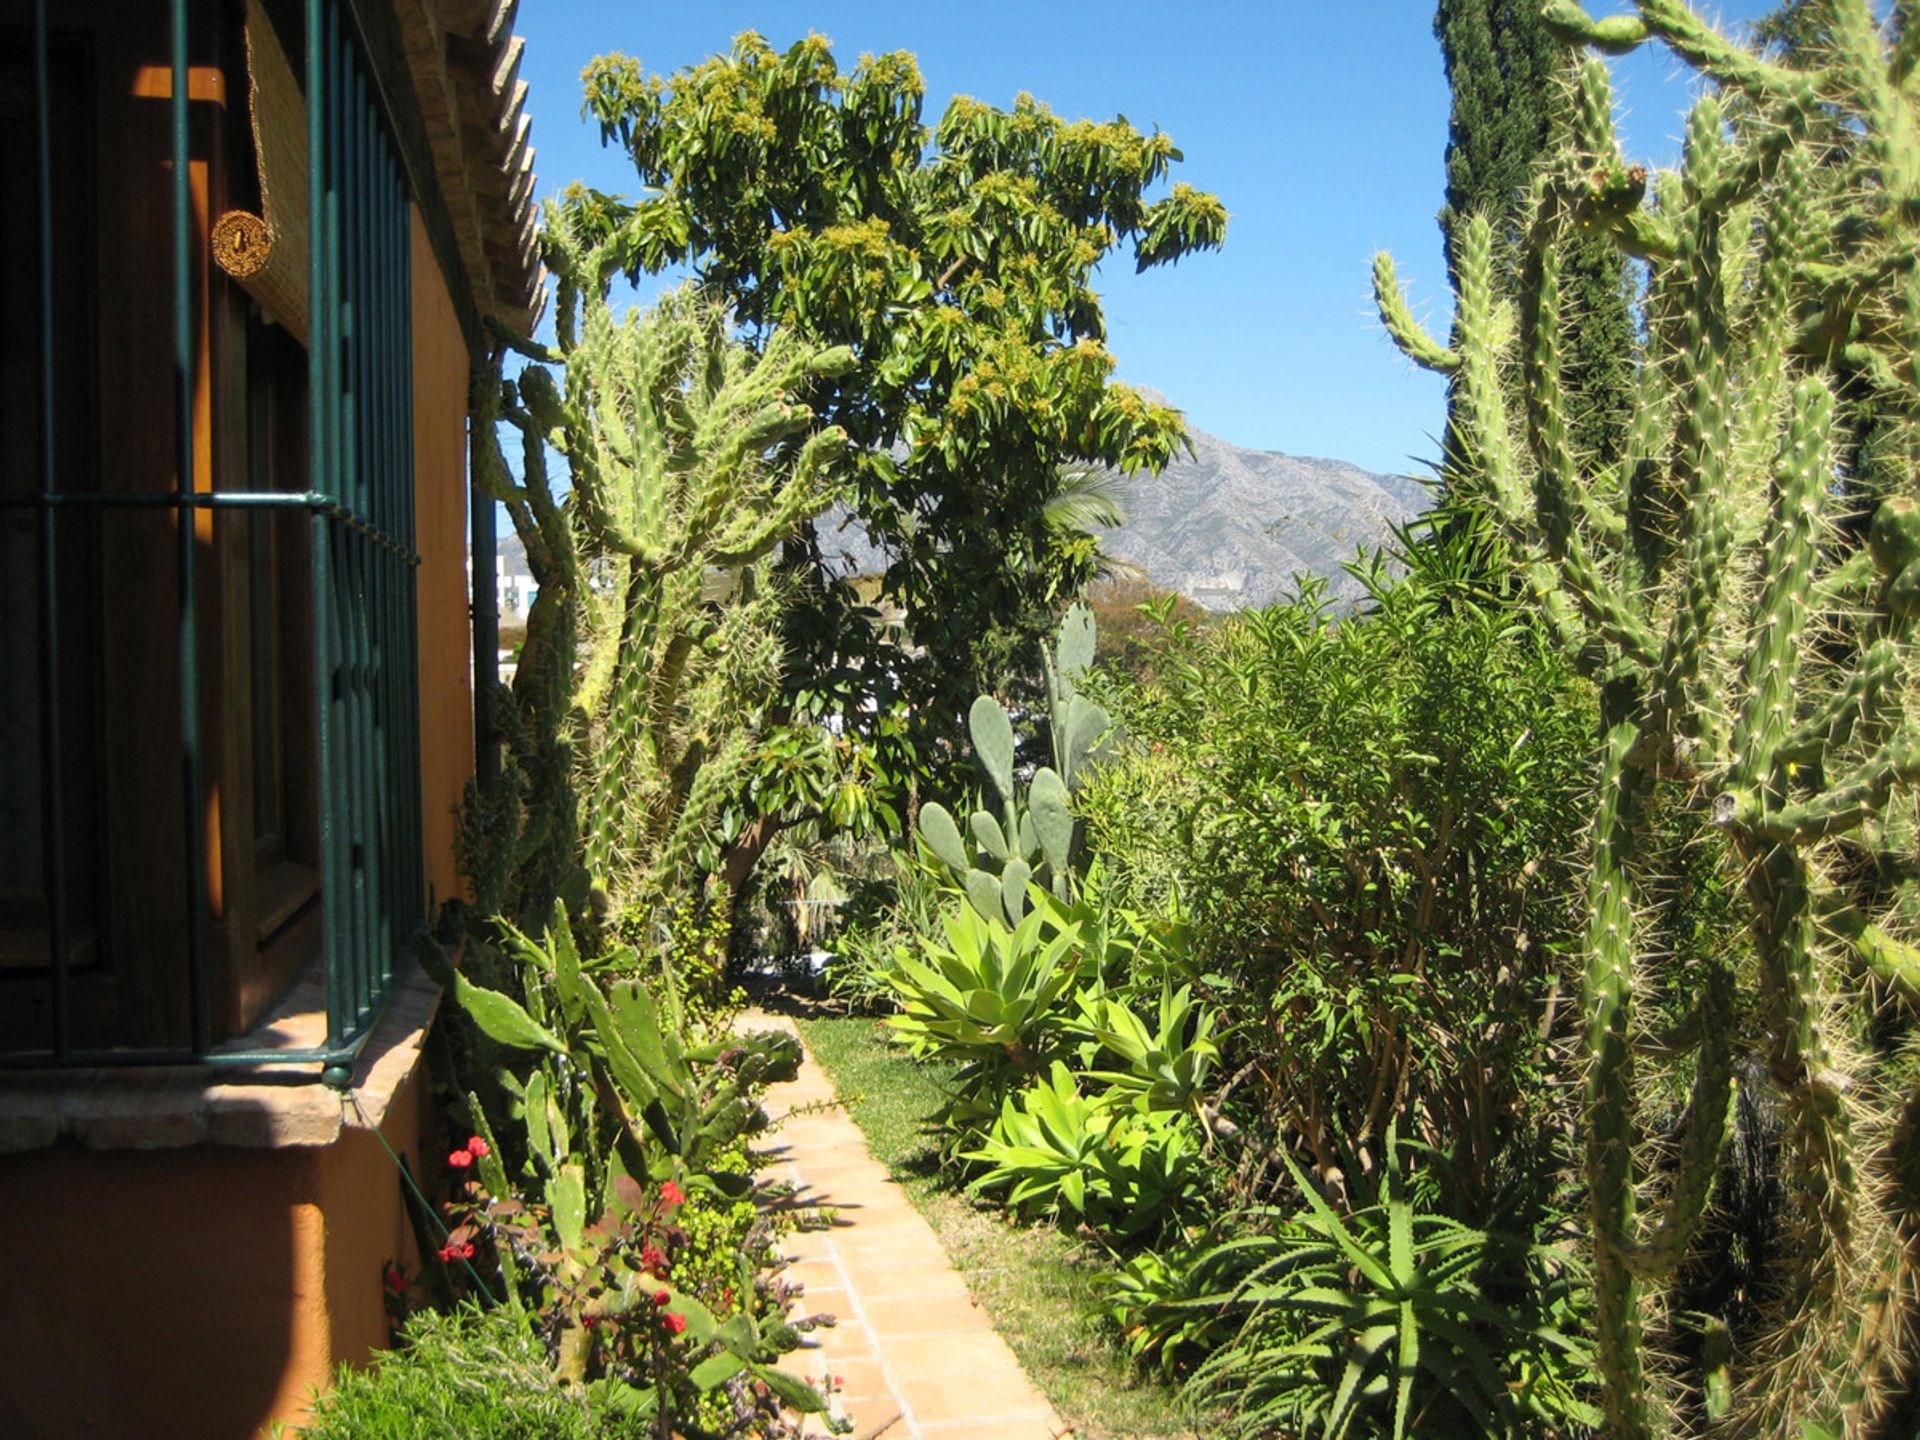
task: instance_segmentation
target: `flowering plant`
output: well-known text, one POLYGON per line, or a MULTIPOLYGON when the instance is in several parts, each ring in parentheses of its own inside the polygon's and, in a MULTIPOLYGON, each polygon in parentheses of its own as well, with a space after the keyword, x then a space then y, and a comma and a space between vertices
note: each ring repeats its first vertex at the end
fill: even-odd
POLYGON ((654 994, 632 979, 620 945, 592 960, 582 955, 563 910, 557 910, 542 944, 512 931, 506 957, 519 966, 518 996, 447 970, 442 977, 475 1025, 474 1058, 496 1077, 507 1104, 493 1104, 497 1133, 478 1094, 467 1096, 473 1133, 446 1154, 454 1191, 443 1258, 476 1283, 496 1271, 506 1299, 548 1341, 558 1378, 606 1393, 614 1409, 655 1418, 661 1430, 727 1436, 785 1434, 781 1411, 819 1412, 820 1396, 770 1363, 800 1340, 785 1312, 797 1288, 779 1281, 771 1220, 756 1203, 746 1138, 766 1124, 763 1089, 798 1065, 791 1035, 721 1036, 697 1043, 669 985, 654 994))

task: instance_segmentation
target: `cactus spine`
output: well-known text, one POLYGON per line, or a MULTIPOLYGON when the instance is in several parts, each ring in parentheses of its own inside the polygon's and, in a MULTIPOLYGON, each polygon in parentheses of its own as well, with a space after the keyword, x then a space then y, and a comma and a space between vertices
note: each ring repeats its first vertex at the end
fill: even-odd
POLYGON ((1908 629, 1920 606, 1920 508, 1909 498, 1920 409, 1920 96, 1912 82, 1920 20, 1902 4, 1884 34, 1866 0, 1816 4, 1823 42, 1815 64, 1783 64, 1730 42, 1678 0, 1639 0, 1635 14, 1594 21, 1574 0, 1548 0, 1546 18, 1570 42, 1613 54, 1657 37, 1715 84, 1692 111, 1682 172, 1655 184, 1618 155, 1604 63, 1585 57, 1564 153, 1540 180, 1515 313, 1504 315, 1492 283, 1488 224, 1462 227, 1454 345, 1441 345, 1416 325, 1386 256, 1374 268, 1382 321, 1414 362, 1457 377, 1467 482, 1530 553, 1528 580, 1568 647, 1601 684, 1605 759, 1593 832, 1584 990, 1587 1022, 1586 1165, 1594 1249, 1596 1347, 1610 1435, 1636 1440, 1671 1428, 1642 1337, 1707 1208, 1726 1133, 1735 1053, 1756 1052, 1782 1099, 1791 1212, 1782 1221, 1784 1264, 1772 1338, 1750 1345, 1723 1425, 1741 1435, 1865 1434, 1905 1362, 1889 1312, 1904 1285, 1906 1215, 1891 1211, 1876 1177, 1888 1171, 1885 1070, 1869 1060, 1870 997, 1841 977, 1906 975, 1912 951, 1889 932, 1896 888, 1877 877, 1912 874, 1882 823, 1893 789, 1920 777, 1920 731, 1912 727, 1908 629), (1572 237, 1600 229, 1650 264, 1638 388, 1625 456, 1604 468, 1574 451, 1560 375, 1559 255, 1572 237), (1728 970, 1658 930, 1655 801, 1664 796, 1718 825, 1748 913, 1762 1024, 1743 1033, 1728 970), (1634 1008, 1663 983, 1693 992, 1691 1098, 1650 1206, 1643 1076, 1672 1055, 1647 1053, 1634 1008), (1826 873, 1870 877, 1830 892, 1826 873))
MULTIPOLYGON (((757 356, 728 336, 726 314, 689 287, 667 294, 647 312, 616 316, 606 294, 610 242, 591 243, 572 227, 566 206, 549 207, 544 253, 559 282, 558 348, 515 347, 564 366, 563 385, 541 364, 527 365, 514 381, 483 386, 483 408, 522 434, 522 474, 517 483, 483 437, 477 470, 487 491, 508 506, 539 586, 515 688, 526 749, 547 751, 545 805, 529 805, 529 827, 571 859, 574 869, 557 894, 589 878, 615 901, 653 905, 717 842, 715 817, 741 782, 778 676, 777 591, 760 558, 832 499, 830 472, 846 441, 839 428, 815 430, 811 410, 795 398, 814 377, 844 372, 851 352, 813 349, 782 331, 757 356), (571 489, 557 498, 546 468, 548 446, 565 458, 571 489)), ((518 912, 550 903, 550 896, 529 895, 518 912)))

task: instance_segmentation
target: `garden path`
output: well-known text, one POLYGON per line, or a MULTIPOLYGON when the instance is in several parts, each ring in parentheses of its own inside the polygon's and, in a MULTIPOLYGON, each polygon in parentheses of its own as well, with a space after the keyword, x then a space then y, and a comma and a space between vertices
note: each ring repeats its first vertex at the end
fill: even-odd
MULTIPOLYGON (((838 1102, 833 1084, 809 1055, 795 1081, 772 1087, 765 1103, 779 1125, 773 1157, 764 1174, 794 1185, 795 1206, 824 1214, 830 1223, 789 1233, 784 1243, 792 1277, 806 1286, 797 1313, 833 1315, 838 1323, 815 1330, 804 1347, 783 1358, 782 1366, 818 1387, 823 1375, 836 1377, 833 1410, 851 1417, 858 1440, 1071 1440, 1068 1431, 971 1296, 934 1233, 883 1164, 870 1157, 862 1132, 838 1102)), ((750 1027, 793 1029, 785 1017, 757 1013, 746 1018, 750 1027)), ((810 1436, 830 1433, 816 1416, 805 1433, 810 1436)))

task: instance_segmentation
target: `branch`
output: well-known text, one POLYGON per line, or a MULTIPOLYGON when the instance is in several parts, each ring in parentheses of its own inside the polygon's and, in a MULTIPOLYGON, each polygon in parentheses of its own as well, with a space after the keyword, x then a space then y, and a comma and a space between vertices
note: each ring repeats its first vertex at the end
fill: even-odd
POLYGON ((566 357, 560 350, 540 344, 501 323, 497 318, 489 316, 483 322, 484 327, 503 346, 525 357, 539 362, 564 364, 566 357))
POLYGON ((1882 808, 1894 785, 1920 779, 1920 736, 1904 730, 1838 785, 1804 802, 1768 810, 1752 792, 1736 789, 1723 793, 1713 801, 1711 822, 1720 828, 1740 830, 1758 838, 1778 842, 1806 843, 1849 831, 1882 808))

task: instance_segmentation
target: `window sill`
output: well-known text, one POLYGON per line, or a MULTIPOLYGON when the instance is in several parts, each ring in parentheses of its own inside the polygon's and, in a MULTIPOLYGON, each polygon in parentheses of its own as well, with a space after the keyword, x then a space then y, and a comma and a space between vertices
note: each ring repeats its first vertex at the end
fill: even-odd
MULTIPOLYGON (((360 1057, 351 1091, 344 1094, 312 1080, 312 1065, 118 1067, 0 1074, 0 1154, 32 1151, 70 1140, 97 1150, 154 1150, 206 1144, 247 1148, 326 1146, 339 1139, 343 1130, 380 1126, 396 1093, 420 1063, 425 1036, 440 1003, 439 987, 418 970, 398 985, 360 1057)), ((324 1041, 325 1018, 316 971, 252 1032, 224 1049, 302 1048, 324 1041)))

